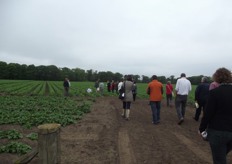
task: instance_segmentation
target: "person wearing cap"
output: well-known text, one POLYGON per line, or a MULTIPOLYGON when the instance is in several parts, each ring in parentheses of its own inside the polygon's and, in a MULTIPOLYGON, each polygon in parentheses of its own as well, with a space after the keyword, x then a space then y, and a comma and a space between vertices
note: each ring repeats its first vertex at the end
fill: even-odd
POLYGON ((177 80, 175 88, 176 97, 175 102, 175 106, 177 114, 179 121, 178 120, 178 125, 181 125, 184 121, 185 112, 186 108, 187 100, 188 95, 192 88, 191 86, 191 82, 186 78, 186 74, 185 73, 181 73, 181 77, 177 80))

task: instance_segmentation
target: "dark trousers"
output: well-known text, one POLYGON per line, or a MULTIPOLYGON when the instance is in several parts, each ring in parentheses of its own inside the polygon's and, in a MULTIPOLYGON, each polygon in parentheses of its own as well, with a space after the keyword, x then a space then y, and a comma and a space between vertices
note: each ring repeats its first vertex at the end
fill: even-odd
POLYGON ((167 106, 170 106, 172 101, 172 94, 166 94, 167 106))
POLYGON ((186 106, 187 100, 187 95, 177 95, 175 100, 175 104, 177 115, 179 119, 183 119, 185 115, 186 106))
POLYGON ((69 88, 68 87, 64 87, 64 96, 69 96, 69 88))
POLYGON ((127 102, 123 101, 123 109, 130 109, 131 103, 132 102, 127 102))
POLYGON ((219 131, 211 129, 208 129, 208 138, 210 145, 212 153, 213 159, 214 164, 226 164, 226 157, 228 153, 232 150, 232 132, 224 131, 219 131))
POLYGON ((136 93, 133 93, 133 101, 137 100, 136 99, 136 93))
POLYGON ((199 106, 196 110, 194 119, 197 121, 198 121, 201 114, 202 109, 203 111, 203 115, 204 113, 205 107, 205 103, 203 103, 199 102, 199 104, 198 102, 199 106))
POLYGON ((160 116, 161 102, 159 101, 150 101, 150 104, 152 112, 152 121, 155 125, 156 124, 160 122, 160 116))

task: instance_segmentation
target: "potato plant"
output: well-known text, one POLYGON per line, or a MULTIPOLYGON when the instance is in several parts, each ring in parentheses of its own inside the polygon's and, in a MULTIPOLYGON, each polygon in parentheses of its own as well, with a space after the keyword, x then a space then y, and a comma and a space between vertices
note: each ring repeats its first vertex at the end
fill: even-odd
POLYGON ((20 133, 14 129, 10 130, 0 131, 0 139, 5 139, 3 138, 12 139, 18 139, 23 138, 23 134, 20 133))
POLYGON ((32 149, 29 145, 19 142, 13 141, 9 143, 8 143, 5 145, 1 145, 0 148, 0 153, 14 153, 21 154, 19 155, 25 154, 31 150, 32 149))
POLYGON ((0 107, 0 124, 18 124, 31 129, 32 126, 37 126, 44 123, 58 123, 64 126, 75 122, 81 118, 84 113, 90 112, 90 108, 91 102, 87 102, 78 103, 72 99, 65 99, 62 97, 37 96, 36 97, 32 96, 20 96, 22 97, 14 96, 1 96, 0 99, 1 102, 0 107))
MULTIPOLYGON (((3 144, 0 145, 0 153, 15 153, 21 155, 21 154, 25 154, 31 150, 31 147, 28 145, 21 142, 15 141, 15 140, 23 138, 23 134, 14 129, 10 130, 0 131, 0 139, 3 139, 14 140, 7 143, 3 144)), ((32 137, 34 136, 30 136, 27 138, 32 137)), ((36 137, 35 135, 34 139, 36 137)))

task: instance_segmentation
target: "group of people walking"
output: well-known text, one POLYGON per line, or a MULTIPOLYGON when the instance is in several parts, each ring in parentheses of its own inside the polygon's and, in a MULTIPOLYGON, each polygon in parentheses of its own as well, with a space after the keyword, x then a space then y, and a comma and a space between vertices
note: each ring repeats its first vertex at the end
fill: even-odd
MULTIPOLYGON (((167 83, 166 88, 166 92, 167 106, 173 107, 172 106, 172 101, 174 95, 175 97, 175 106, 177 114, 178 120, 178 124, 181 125, 184 121, 185 112, 186 108, 187 100, 188 95, 192 88, 191 86, 191 82, 187 79, 185 73, 182 73, 180 78, 178 79, 176 83, 175 90, 169 80, 167 83)), ((163 83, 159 82, 156 75, 152 75, 152 80, 148 85, 147 90, 147 94, 149 94, 150 105, 152 113, 152 123, 155 124, 159 124, 160 122, 160 112, 162 96, 164 91, 163 90, 163 83)))
MULTIPOLYGON (((231 106, 232 98, 232 75, 231 71, 225 68, 219 68, 213 75, 213 81, 210 85, 207 77, 202 77, 201 82, 197 87, 195 91, 196 111, 193 120, 198 121, 202 112, 203 114, 199 127, 198 133, 204 140, 208 140, 211 148, 213 159, 214 164, 226 164, 226 157, 228 153, 232 150, 232 104, 231 106)), ((167 82, 166 88, 166 92, 167 106, 172 106, 172 101, 174 95, 175 97, 175 106, 178 120, 176 124, 180 125, 184 122, 186 106, 189 93, 192 89, 191 82, 186 78, 186 74, 182 73, 179 79, 178 79, 174 89, 170 82, 167 82)), ((149 103, 151 108, 152 118, 152 122, 155 126, 160 123, 160 116, 161 102, 163 95, 163 84, 159 82, 156 75, 152 75, 152 81, 148 84, 146 92, 149 94, 149 103)), ((132 76, 127 76, 127 78, 124 82, 125 90, 125 97, 123 100, 123 105, 122 116, 129 120, 130 111, 131 103, 133 100, 132 90, 133 88, 132 76)))
MULTIPOLYGON (((201 121, 199 126, 198 133, 204 140, 208 140, 211 148, 214 164, 227 164, 226 158, 227 154, 232 150, 232 104, 231 106, 232 98, 232 75, 231 71, 225 68, 218 68, 213 75, 213 81, 210 85, 206 77, 202 77, 201 82, 197 87, 195 91, 196 112, 193 118, 195 121, 199 121, 201 113, 203 113, 201 121)), ((192 90, 191 83, 186 77, 186 73, 182 73, 176 83, 175 87, 174 89, 170 81, 167 82, 166 86, 166 92, 167 106, 172 107, 173 97, 174 95, 175 99, 175 106, 178 120, 176 124, 180 125, 184 122, 185 118, 185 113, 187 102, 189 92, 192 90)), ((148 85, 146 91, 149 96, 149 104, 151 109, 152 117, 152 122, 155 126, 160 123, 160 116, 161 102, 164 92, 162 83, 158 81, 157 76, 153 75, 152 80, 148 85)), ((124 94, 123 102, 122 117, 129 121, 130 115, 131 102, 135 100, 137 92, 137 88, 136 84, 133 80, 132 75, 128 75, 125 79, 120 81, 117 86, 118 91, 123 90, 124 94)), ((67 96, 69 95, 70 80, 66 77, 63 83, 64 89, 64 95, 67 96)))

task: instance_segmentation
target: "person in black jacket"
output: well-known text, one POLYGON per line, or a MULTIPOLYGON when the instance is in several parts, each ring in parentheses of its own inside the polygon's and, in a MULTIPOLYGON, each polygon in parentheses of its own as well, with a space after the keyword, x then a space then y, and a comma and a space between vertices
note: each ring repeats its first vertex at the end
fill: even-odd
POLYGON ((194 118, 197 122, 198 121, 202 110, 203 108, 203 115, 204 113, 205 107, 209 94, 209 84, 207 78, 208 77, 202 77, 201 82, 197 87, 195 91, 195 101, 198 105, 198 107, 196 107, 196 110, 194 118))
POLYGON ((63 81, 64 92, 64 96, 69 96, 69 91, 70 83, 68 78, 65 78, 64 83, 63 81))
POLYGON ((226 164, 226 157, 228 153, 232 150, 232 78, 231 71, 225 68, 218 68, 215 73, 215 81, 219 83, 219 87, 216 88, 210 91, 208 100, 204 114, 199 127, 199 134, 202 134, 202 136, 202 137, 206 137, 206 133, 211 148, 213 160, 214 164, 226 164))

